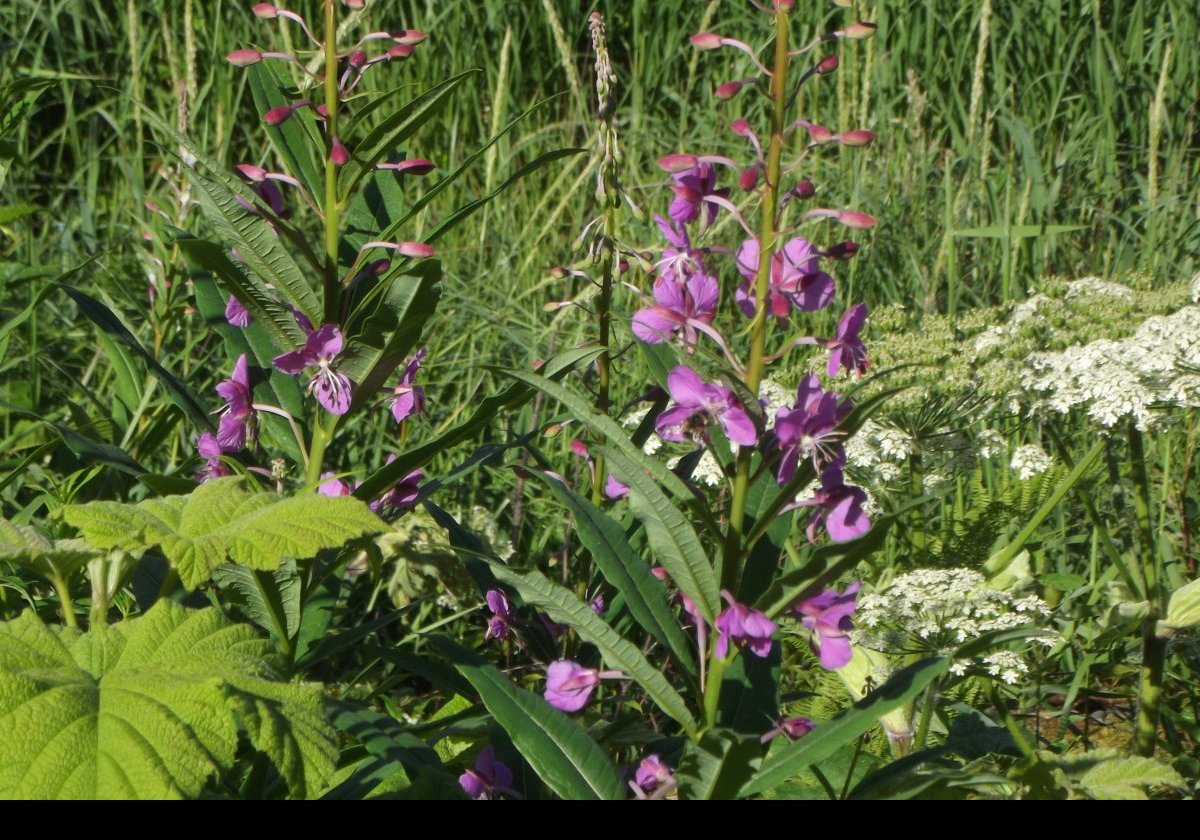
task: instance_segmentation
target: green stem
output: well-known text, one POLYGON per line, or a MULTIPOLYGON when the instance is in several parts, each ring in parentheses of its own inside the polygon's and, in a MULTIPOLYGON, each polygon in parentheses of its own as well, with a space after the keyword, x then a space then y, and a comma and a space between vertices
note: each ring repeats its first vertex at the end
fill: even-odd
POLYGON ((339 315, 338 251, 339 231, 339 215, 337 165, 333 163, 331 154, 334 140, 337 136, 339 95, 338 86, 338 64, 336 44, 336 0, 325 0, 325 54, 324 83, 325 105, 327 110, 326 125, 324 225, 324 322, 334 323, 339 315))
POLYGON ((913 750, 919 751, 925 748, 929 730, 941 685, 941 680, 934 680, 926 689, 925 695, 914 743, 913 750))
POLYGON ((1143 630, 1143 648, 1135 732, 1134 752, 1139 756, 1152 757, 1155 751, 1159 716, 1159 703, 1161 694, 1165 664, 1166 640, 1158 638, 1154 629, 1154 622, 1148 619, 1143 630))
POLYGON ((1143 621, 1142 661, 1135 732, 1134 751, 1139 756, 1152 757, 1155 750, 1167 642, 1156 635, 1156 624, 1163 611, 1163 594, 1160 590, 1161 561, 1154 543, 1151 510, 1151 495, 1146 468, 1144 442, 1141 433, 1130 420, 1128 431, 1131 467, 1130 474, 1145 590, 1146 597, 1151 605, 1150 613, 1143 621))
MULTIPOLYGON (((761 209, 761 220, 759 234, 759 264, 755 282, 755 313, 750 326, 751 345, 745 384, 752 395, 757 396, 763 375, 769 298, 769 284, 774 245, 786 111, 788 56, 788 13, 780 10, 776 14, 775 57, 771 86, 772 103, 770 136, 761 209)), ((753 447, 741 447, 737 457, 729 519, 720 571, 723 588, 735 593, 740 579, 742 540, 753 447)))
POLYGON ((57 575, 50 579, 60 599, 60 611, 65 624, 72 629, 78 629, 78 622, 73 609, 73 602, 71 597, 69 583, 63 578, 57 575))
MULTIPOLYGON (((609 347, 610 343, 610 311, 617 256, 614 247, 616 228, 616 209, 610 200, 604 214, 604 243, 601 250, 602 269, 600 294, 597 308, 598 340, 603 353, 596 359, 598 379, 596 407, 599 414, 607 416, 609 411, 610 367, 609 347)), ((603 454, 596 454, 592 492, 592 503, 599 505, 603 499, 603 489, 606 478, 605 460, 603 454)), ((605 442, 602 435, 596 440, 601 445, 605 442)))
POLYGON ((714 655, 709 666, 708 679, 705 687, 704 700, 704 721, 701 733, 713 729, 716 725, 722 679, 728 662, 724 659, 718 658, 714 655))

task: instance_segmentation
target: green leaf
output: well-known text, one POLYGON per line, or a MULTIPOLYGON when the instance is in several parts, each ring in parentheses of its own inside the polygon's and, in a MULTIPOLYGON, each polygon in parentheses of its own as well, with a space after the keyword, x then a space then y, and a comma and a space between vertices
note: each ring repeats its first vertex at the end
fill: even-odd
POLYGON ((194 589, 207 580, 216 567, 227 560, 258 570, 276 570, 285 556, 299 559, 313 556, 320 550, 340 547, 349 539, 386 530, 386 525, 361 502, 350 497, 331 498, 316 494, 283 498, 273 493, 247 491, 240 476, 207 481, 189 495, 161 497, 130 505, 104 501, 64 507, 65 521, 82 531, 87 542, 100 549, 124 548, 131 551, 157 546, 179 574, 184 587, 194 589))
POLYGON ((696 675, 695 655, 669 604, 667 587, 650 573, 648 564, 633 551, 621 525, 596 506, 544 472, 530 470, 531 474, 545 482, 554 496, 572 512, 579 537, 607 582, 614 586, 623 597, 631 615, 644 629, 667 647, 678 666, 691 675, 696 675))
POLYGON ((429 640, 446 655, 479 693, 485 706, 541 779, 559 796, 567 800, 622 799, 626 797, 627 790, 609 756, 589 735, 564 713, 552 707, 541 697, 513 685, 505 675, 478 655, 442 637, 433 637, 429 640))
POLYGON ((1072 232, 1086 229, 1086 226, 1078 225, 992 225, 951 231, 952 236, 959 237, 992 238, 1013 239, 1028 238, 1072 232))
MULTIPOLYGON (((532 395, 532 389, 522 384, 483 399, 470 417, 432 440, 399 455, 395 460, 368 476, 354 492, 356 498, 371 500, 385 492, 411 471, 426 464, 429 460, 455 445, 474 436, 479 430, 492 424, 501 410, 514 407, 528 400, 532 395)), ((595 359, 603 351, 596 348, 581 348, 558 354, 547 361, 543 368, 549 377, 560 376, 595 359)))
POLYGON ((738 734, 727 730, 714 730, 707 733, 698 741, 690 741, 685 745, 676 776, 680 800, 721 800, 736 799, 741 788, 752 776, 763 749, 760 738, 738 734))
POLYGON ((213 570, 212 579, 230 602, 238 606, 246 617, 268 631, 280 642, 286 643, 295 636, 299 625, 302 583, 294 559, 284 557, 277 571, 263 572, 232 564, 223 564, 213 570))
POLYGON ((630 488, 630 505, 635 516, 643 521, 653 554, 682 592, 691 598, 704 618, 711 624, 721 609, 718 582, 712 566, 698 536, 685 516, 678 510, 656 482, 623 454, 608 446, 596 447, 604 455, 608 465, 621 481, 630 488))
POLYGON ((1159 635, 1166 635, 1195 626, 1200 623, 1200 578, 1175 590, 1170 597, 1166 615, 1157 625, 1159 635))
MULTIPOLYGON (((324 149, 324 143, 311 109, 301 108, 293 112, 291 118, 278 125, 261 124, 260 129, 265 131, 273 147, 284 163, 287 171, 302 183, 311 197, 323 196, 323 172, 317 165, 313 151, 324 149)), ((294 98, 285 93, 288 86, 281 77, 273 62, 263 61, 249 67, 249 81, 256 111, 260 116, 279 106, 293 104, 294 98)))
POLYGON ((669 683, 661 670, 651 664, 639 650, 614 630, 586 604, 565 588, 550 581, 537 570, 521 574, 510 570, 499 564, 493 564, 493 572, 497 579, 513 587, 527 603, 545 610, 553 621, 571 626, 582 639, 595 645, 605 662, 636 680, 658 706, 686 729, 694 729, 696 724, 684 700, 669 683))
MULTIPOLYGON (((363 138, 355 144, 351 160, 347 163, 339 180, 340 200, 344 201, 355 189, 364 176, 372 171, 374 166, 404 142, 441 109, 452 92, 469 77, 480 71, 472 69, 451 77, 418 95, 402 107, 390 112, 363 138)), ((356 123, 372 111, 364 109, 354 116, 356 123)), ((386 99, 389 94, 385 94, 378 99, 386 99)))
POLYGON ((324 718, 319 687, 278 681, 278 675, 267 656, 269 647, 248 625, 231 625, 216 609, 190 610, 163 599, 143 616, 83 633, 47 628, 28 610, 14 621, 0 624, 0 727, 21 737, 8 739, 0 767, 0 798, 160 799, 198 796, 207 780, 233 767, 241 732, 276 765, 294 797, 304 797, 318 792, 332 771, 337 755, 335 735, 324 718))
POLYGON ((936 658, 916 663, 897 672, 882 686, 874 690, 833 719, 821 724, 802 738, 772 751, 764 761, 758 773, 742 788, 741 795, 745 796, 764 791, 780 784, 810 765, 817 765, 844 745, 849 743, 876 725, 879 717, 913 699, 931 682, 945 672, 948 660, 936 658))
POLYGON ((81 540, 74 539, 50 541, 31 526, 12 523, 0 517, 0 561, 7 562, 23 567, 49 580, 67 580, 71 574, 82 568, 100 553, 81 540))
POLYGON ((164 387, 172 400, 199 428, 208 430, 214 428, 206 406, 184 383, 164 368, 110 309, 101 302, 81 291, 61 282, 58 287, 74 300, 84 314, 114 341, 128 348, 141 358, 150 372, 164 387))
POLYGON ((66 426, 49 420, 37 413, 0 400, 0 406, 12 414, 29 418, 40 422, 52 429, 65 445, 83 461, 90 464, 100 464, 135 475, 143 474, 147 471, 122 449, 112 444, 94 440, 66 426))
POLYGON ((1078 783, 1092 798, 1100 800, 1147 800, 1146 786, 1167 786, 1185 788, 1184 779, 1171 767, 1153 758, 1148 757, 1126 756, 1110 758, 1099 762, 1078 777, 1078 783))

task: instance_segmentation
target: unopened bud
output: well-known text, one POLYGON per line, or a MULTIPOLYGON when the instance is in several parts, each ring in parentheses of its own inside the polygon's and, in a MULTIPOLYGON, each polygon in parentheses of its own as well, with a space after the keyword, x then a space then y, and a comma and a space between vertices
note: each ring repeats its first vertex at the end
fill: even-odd
POLYGON ((618 272, 619 274, 623 274, 627 273, 630 267, 629 261, 626 259, 620 259, 617 266, 618 272))
POLYGON ((392 33, 392 36, 396 43, 403 45, 414 46, 424 41, 427 36, 425 32, 419 30, 407 29, 392 33))
POLYGON ((860 246, 852 241, 848 240, 832 246, 824 252, 825 256, 831 259, 838 260, 844 260, 852 258, 857 252, 860 246))
POLYGON ((748 191, 754 189, 758 183, 761 164, 755 164, 740 174, 739 179, 739 187, 744 191, 748 191))
POLYGON ((731 81, 718 86, 714 92, 715 98, 719 100, 728 100, 733 98, 741 89, 744 83, 741 81, 731 81))
POLYGON ((398 44, 388 50, 385 55, 387 59, 406 59, 412 55, 414 49, 412 45, 406 44, 398 44))
POLYGON ((795 197, 799 199, 807 199, 812 197, 816 192, 815 187, 811 181, 806 180, 796 184, 790 192, 795 197))
POLYGON ((838 135, 834 139, 839 143, 846 146, 857 147, 865 146, 869 144, 874 140, 875 136, 872 132, 864 130, 852 130, 838 135))
POLYGON ((334 137, 332 143, 330 153, 330 161, 336 165, 340 166, 346 164, 350 157, 349 151, 338 137, 334 137))
POLYGON ((294 110, 294 106, 280 106, 270 110, 263 115, 263 122, 271 126, 279 125, 289 119, 294 110))
POLYGON ((365 4, 364 0, 343 0, 343 4, 348 8, 354 10, 358 10, 364 8, 365 4))
POLYGON ((822 59, 816 66, 816 72, 820 74, 827 74, 836 70, 839 65, 839 59, 836 54, 832 54, 822 59))
POLYGON ((570 273, 564 266, 554 266, 549 269, 550 276, 555 279, 565 279, 570 273))
POLYGON ((436 167, 431 161, 424 159, 409 159, 399 163, 396 168, 398 172, 415 175, 423 175, 433 171, 436 167))
POLYGON ((695 155, 685 154, 672 154, 660 158, 657 162, 660 167, 669 173, 673 174, 686 171, 697 167, 699 163, 698 159, 695 155))
POLYGON ((261 61, 263 57, 260 51, 249 49, 240 49, 229 53, 226 58, 230 63, 240 67, 250 66, 261 61))
POLYGON ((807 126, 810 136, 811 141, 815 144, 820 144, 828 142, 833 139, 833 134, 831 130, 819 124, 811 124, 807 126))
POLYGON ((774 6, 777 12, 789 12, 793 9, 795 0, 774 0, 774 6))
POLYGON ((847 27, 843 32, 843 36, 847 38, 856 39, 861 39, 871 37, 877 31, 877 25, 869 22, 857 22, 847 27))
POLYGON ((748 122, 743 119, 737 119, 732 122, 730 127, 732 132, 738 136, 742 137, 746 137, 754 133, 753 132, 748 122))
POLYGON ((278 17, 278 8, 269 3, 259 3, 254 6, 252 10, 256 17, 266 20, 278 17))
POLYGON ((437 250, 427 244, 419 242, 400 242, 398 246, 397 250, 401 255, 412 258, 426 258, 435 254, 437 250))
POLYGON ((360 50, 353 52, 349 59, 350 66, 356 69, 361 68, 365 63, 367 59, 367 52, 360 50))
POLYGON ((266 180, 267 174, 266 170, 260 167, 250 164, 240 164, 234 167, 235 172, 249 182, 260 183, 266 180))
POLYGON ((868 229, 875 226, 876 222, 875 218, 867 214, 855 211, 839 211, 837 214, 837 220, 849 227, 857 229, 868 229))
POLYGON ((326 103, 322 102, 316 106, 315 112, 318 117, 322 119, 327 119, 329 112, 326 103))
POLYGON ((689 40, 693 47, 702 50, 709 50, 719 48, 722 44, 722 37, 717 34, 709 32, 705 32, 690 36, 689 40))

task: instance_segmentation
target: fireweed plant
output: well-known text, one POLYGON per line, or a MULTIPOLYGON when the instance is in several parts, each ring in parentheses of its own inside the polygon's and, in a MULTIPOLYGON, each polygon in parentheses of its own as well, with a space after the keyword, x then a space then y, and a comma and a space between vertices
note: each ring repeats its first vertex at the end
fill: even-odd
MULTIPOLYGON (((765 62, 743 41, 704 31, 690 38, 697 50, 733 49, 743 54, 750 75, 717 87, 716 98, 761 94, 768 98, 768 123, 758 128, 739 118, 730 127, 745 157, 693 152, 670 154, 657 161, 669 180, 669 195, 653 221, 664 241, 649 251, 623 243, 615 223, 621 200, 612 73, 598 16, 592 17, 599 105, 599 199, 603 213, 585 229, 590 269, 558 271, 588 279, 595 313, 597 374, 591 396, 527 371, 509 371, 569 409, 573 453, 585 459, 591 476, 590 499, 576 493, 535 449, 543 469, 517 468, 523 477, 535 476, 570 513, 589 576, 572 591, 533 569, 523 572, 494 561, 484 644, 532 659, 546 676, 537 698, 483 660, 446 644, 514 747, 554 792, 563 797, 619 796, 622 784, 604 734, 578 727, 562 713, 589 717, 598 704, 613 727, 637 727, 640 750, 627 751, 628 787, 638 798, 743 796, 765 792, 858 737, 945 672, 947 660, 934 656, 905 668, 834 722, 819 724, 789 716, 781 701, 780 634, 802 637, 823 669, 840 669, 850 664, 858 582, 837 583, 863 557, 888 523, 870 521, 864 491, 847 480, 844 443, 872 406, 855 404, 847 394, 870 365, 862 335, 868 307, 846 302, 834 335, 804 335, 804 317, 837 302, 836 263, 859 252, 855 241, 816 242, 841 227, 868 230, 876 221, 863 211, 815 206, 818 188, 803 176, 811 156, 826 149, 867 147, 874 135, 858 128, 836 131, 792 114, 798 88, 837 71, 837 56, 813 56, 839 39, 871 37, 876 27, 860 21, 795 46, 790 25, 791 2, 777 2, 761 11, 774 24, 773 59, 765 62), (614 279, 637 275, 637 265, 648 266, 649 288, 632 284, 631 339, 659 381, 626 409, 645 403, 632 439, 612 415, 612 385, 621 381, 611 322, 614 279), (806 347, 819 370, 783 388, 767 378, 769 366, 806 347), (642 450, 651 438, 681 455, 672 469, 642 450), (692 479, 706 459, 719 476, 712 494, 692 479), (722 242, 715 231, 732 229, 739 238, 722 242)), ((506 778, 488 752, 484 766, 462 782, 478 799, 496 792, 478 781, 486 774, 506 778)))

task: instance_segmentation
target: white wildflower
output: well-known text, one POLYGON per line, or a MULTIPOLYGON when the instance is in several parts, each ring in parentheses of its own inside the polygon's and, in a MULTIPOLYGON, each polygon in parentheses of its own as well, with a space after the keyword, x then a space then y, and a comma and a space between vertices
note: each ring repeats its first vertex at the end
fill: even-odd
POLYGON ((1013 452, 1010 466, 1017 474, 1018 479, 1025 480, 1049 470, 1052 465, 1052 458, 1036 444, 1027 444, 1019 447, 1013 452))
MULTIPOLYGON (((650 406, 644 406, 629 413, 622 421, 622 425, 626 427, 635 429, 639 426, 650 410, 650 406)), ((663 443, 662 439, 655 433, 651 432, 642 447, 644 454, 649 455, 654 455, 661 447, 663 443)))
POLYGON ((795 401, 795 394, 772 380, 768 379, 763 379, 760 384, 759 393, 760 397, 764 402, 764 411, 767 421, 767 428, 773 428, 776 415, 780 409, 791 407, 795 401))
POLYGON ((988 673, 993 676, 997 676, 1008 684, 1016 684, 1022 675, 1028 672, 1028 666, 1021 658, 1019 654, 1009 651, 996 651, 982 657, 982 662, 988 673))
POLYGON ((1008 441, 1006 436, 997 430, 987 428, 976 436, 976 453, 980 458, 984 459, 1007 452, 1008 441))
MULTIPOLYGON (((711 487, 719 486, 724 480, 725 475, 720 465, 710 450, 706 449, 692 471, 691 478, 711 487)), ((678 466, 683 456, 677 456, 667 460, 667 467, 673 469, 678 466)))
POLYGON ((1129 287, 1119 283, 1106 281, 1096 276, 1088 276, 1068 283, 1065 299, 1070 300, 1089 297, 1111 297, 1123 299, 1128 299, 1132 298, 1133 290, 1129 287))

